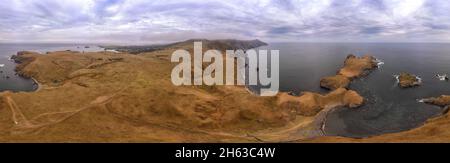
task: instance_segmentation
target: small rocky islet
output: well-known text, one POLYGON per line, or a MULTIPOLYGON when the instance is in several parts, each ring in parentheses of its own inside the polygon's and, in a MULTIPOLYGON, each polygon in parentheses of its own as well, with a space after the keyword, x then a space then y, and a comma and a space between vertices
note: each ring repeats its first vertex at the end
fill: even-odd
POLYGON ((395 75, 395 77, 397 80, 398 86, 402 88, 407 88, 419 86, 422 84, 422 79, 416 75, 408 73, 402 72, 404 73, 400 73, 400 75, 395 75))

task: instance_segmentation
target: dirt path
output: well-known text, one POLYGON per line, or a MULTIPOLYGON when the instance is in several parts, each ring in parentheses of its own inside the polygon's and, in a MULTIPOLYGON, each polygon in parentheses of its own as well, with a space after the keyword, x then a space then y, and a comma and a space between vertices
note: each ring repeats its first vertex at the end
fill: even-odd
POLYGON ((19 125, 29 126, 31 125, 27 118, 24 115, 12 98, 9 96, 3 97, 7 100, 5 100, 10 109, 12 113, 12 119, 14 123, 14 124, 19 125))
POLYGON ((115 96, 122 91, 120 91, 108 96, 98 96, 95 100, 91 101, 88 105, 80 109, 69 111, 56 112, 46 113, 41 114, 31 119, 26 118, 26 117, 22 112, 13 99, 9 95, 5 95, 6 103, 9 107, 12 113, 12 119, 15 125, 13 128, 13 133, 17 134, 31 132, 46 126, 57 124, 75 115, 80 112, 93 107, 105 104, 115 97, 115 96))

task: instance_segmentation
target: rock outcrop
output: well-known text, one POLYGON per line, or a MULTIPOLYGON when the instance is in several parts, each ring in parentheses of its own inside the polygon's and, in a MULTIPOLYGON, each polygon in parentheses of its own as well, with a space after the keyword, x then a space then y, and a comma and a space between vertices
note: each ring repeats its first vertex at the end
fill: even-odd
POLYGON ((185 47, 189 46, 192 47, 194 42, 202 42, 203 48, 206 50, 213 49, 222 51, 229 50, 235 50, 239 49, 246 50, 259 47, 268 45, 268 44, 257 39, 255 40, 237 40, 231 39, 219 40, 197 39, 192 39, 184 41, 165 45, 160 45, 138 46, 101 46, 108 50, 113 50, 135 54, 150 52, 167 49, 175 47, 185 47))
POLYGON ((27 51, 21 51, 16 54, 17 55, 12 55, 10 59, 14 61, 16 63, 20 64, 24 63, 24 65, 25 65, 33 61, 34 58, 30 57, 26 57, 32 55, 36 54, 38 53, 27 51))
POLYGON ((339 70, 336 76, 324 77, 320 82, 320 86, 327 89, 334 90, 340 88, 347 88, 351 80, 355 78, 360 77, 368 73, 369 71, 374 69, 378 67, 378 61, 376 58, 367 55, 362 57, 357 57, 352 54, 348 55, 344 63, 344 67, 339 70))
POLYGON ((42 86, 40 91, 32 92, 0 93, 0 130, 5 131, 0 136, 0 142, 62 142, 66 141, 81 142, 127 142, 131 141, 152 142, 181 142, 256 141, 244 135, 266 129, 282 127, 293 121, 300 122, 307 120, 302 117, 293 117, 280 109, 277 103, 277 97, 260 97, 249 93, 241 86, 223 86, 212 89, 203 89, 198 87, 184 86, 174 86, 170 79, 170 74, 175 65, 168 61, 159 59, 157 55, 171 55, 173 50, 179 47, 172 47, 165 50, 146 55, 132 55, 124 53, 94 52, 78 53, 62 51, 45 54, 30 52, 21 52, 13 57, 18 64, 17 73, 35 78, 42 86), (15 123, 16 116, 11 111, 25 114, 15 123))
POLYGON ((336 76, 324 77, 325 78, 321 79, 320 84, 321 87, 326 88, 332 90, 334 90, 340 88, 347 88, 351 82, 350 79, 342 75, 334 75, 336 76))
POLYGON ((420 101, 425 103, 439 106, 444 107, 449 106, 450 104, 450 96, 448 95, 442 95, 438 97, 433 97, 420 100, 420 101))
POLYGON ((310 116, 314 116, 322 110, 328 107, 348 107, 353 108, 358 107, 363 104, 364 100, 357 92, 343 88, 339 88, 325 95, 322 95, 317 93, 307 92, 302 93, 302 95, 297 97, 296 96, 292 96, 287 93, 281 93, 278 97, 278 104, 283 110, 287 110, 291 113, 295 115, 310 116))
POLYGON ((413 87, 421 85, 421 79, 417 76, 412 74, 406 73, 401 73, 400 75, 396 76, 396 77, 398 81, 398 85, 402 88, 406 88, 413 87))
MULTIPOLYGON (((95 72, 95 68, 104 66, 113 63, 118 62, 122 62, 124 58, 119 55, 101 55, 98 53, 85 53, 86 55, 77 55, 81 53, 70 51, 64 51, 50 52, 44 55, 36 52, 22 51, 11 57, 17 64, 16 69, 17 74, 27 77, 32 77, 38 80, 42 84, 53 86, 59 85, 64 83, 64 81, 77 76, 76 71, 80 69, 79 73, 95 72)), ((110 54, 109 52, 104 54, 110 54)), ((89 73, 94 74, 96 73, 89 73)))
POLYGON ((401 143, 409 143, 413 142, 426 143, 448 143, 450 140, 450 116, 449 112, 450 100, 450 95, 442 95, 438 97, 434 97, 418 100, 421 102, 442 107, 444 108, 442 115, 428 120, 423 125, 413 129, 407 131, 376 136, 360 139, 340 137, 329 136, 323 137, 319 137, 308 140, 300 141, 298 142, 306 142, 310 143, 315 142, 340 142, 338 143, 347 142, 380 143, 390 142, 401 143))

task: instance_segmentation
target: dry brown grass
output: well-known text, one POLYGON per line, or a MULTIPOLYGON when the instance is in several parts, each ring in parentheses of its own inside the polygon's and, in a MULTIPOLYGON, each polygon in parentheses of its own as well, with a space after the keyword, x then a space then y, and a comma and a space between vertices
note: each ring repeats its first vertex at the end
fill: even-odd
POLYGON ((349 85, 351 80, 355 78, 360 77, 366 74, 366 72, 375 68, 376 68, 376 63, 374 62, 374 58, 368 55, 361 57, 357 57, 353 55, 348 55, 345 61, 343 68, 341 68, 335 76, 325 77, 321 79, 320 84, 321 87, 333 90, 340 88, 347 88, 349 85))
POLYGON ((192 86, 175 87, 170 81, 170 73, 174 65, 161 58, 152 54, 138 56, 126 54, 100 53, 78 53, 56 52, 45 55, 33 53, 27 53, 21 56, 29 61, 20 65, 18 69, 23 75, 33 77, 41 83, 41 88, 38 92, 20 93, 5 92, 0 95, 1 99, 9 99, 0 101, 0 112, 3 112, 0 119, 2 134, 0 134, 0 141, 7 142, 49 142, 73 142, 167 142, 256 141, 245 134, 263 129, 283 126, 290 120, 276 106, 276 97, 260 97, 250 94, 244 89, 240 87, 228 86, 209 88, 200 88, 192 86), (17 105, 13 109, 23 113, 23 117, 29 124, 25 126, 19 126, 14 123, 10 104, 17 105))
MULTIPOLYGON (((321 137, 321 126, 328 111, 339 106, 357 107, 363 103, 363 98, 353 91, 340 88, 326 95, 307 92, 298 97, 283 93, 275 97, 260 97, 250 94, 243 87, 231 86, 201 87, 189 86, 175 87, 170 81, 170 75, 173 65, 168 60, 172 51, 179 48, 191 49, 186 45, 177 45, 177 47, 137 55, 106 53, 93 53, 57 52, 46 55, 27 53, 22 56, 25 62, 17 67, 22 74, 36 78, 42 84, 40 91, 15 93, 7 92, 0 93, 0 142, 7 142, 251 142, 262 141, 277 142, 281 141, 344 142, 360 142, 364 141, 375 142, 416 141, 449 141, 450 132, 445 129, 450 127, 447 116, 434 119, 422 127, 406 132, 365 139, 353 139, 329 137, 321 137)), ((341 72, 353 77, 361 69, 367 69, 366 65, 359 65, 348 59, 345 63, 359 66, 346 66, 341 72)))

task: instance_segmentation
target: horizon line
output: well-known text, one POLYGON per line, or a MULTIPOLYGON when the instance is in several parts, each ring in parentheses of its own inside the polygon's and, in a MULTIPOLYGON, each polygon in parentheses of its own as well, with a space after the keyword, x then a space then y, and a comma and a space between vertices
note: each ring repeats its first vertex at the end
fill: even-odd
MULTIPOLYGON (((161 42, 138 43, 130 43, 122 42, 124 43, 114 42, 90 42, 68 41, 62 41, 58 42, 54 41, 0 41, 0 44, 58 44, 79 45, 117 45, 130 46, 137 45, 135 46, 156 45, 162 45, 190 40, 192 39, 185 39, 185 40, 161 42)), ((269 44, 276 43, 437 43, 446 44, 450 43, 450 41, 265 41, 261 39, 258 39, 264 42, 269 44)), ((209 40, 228 40, 226 39, 206 39, 209 40)), ((234 39, 237 40, 256 40, 254 39, 234 39)))

